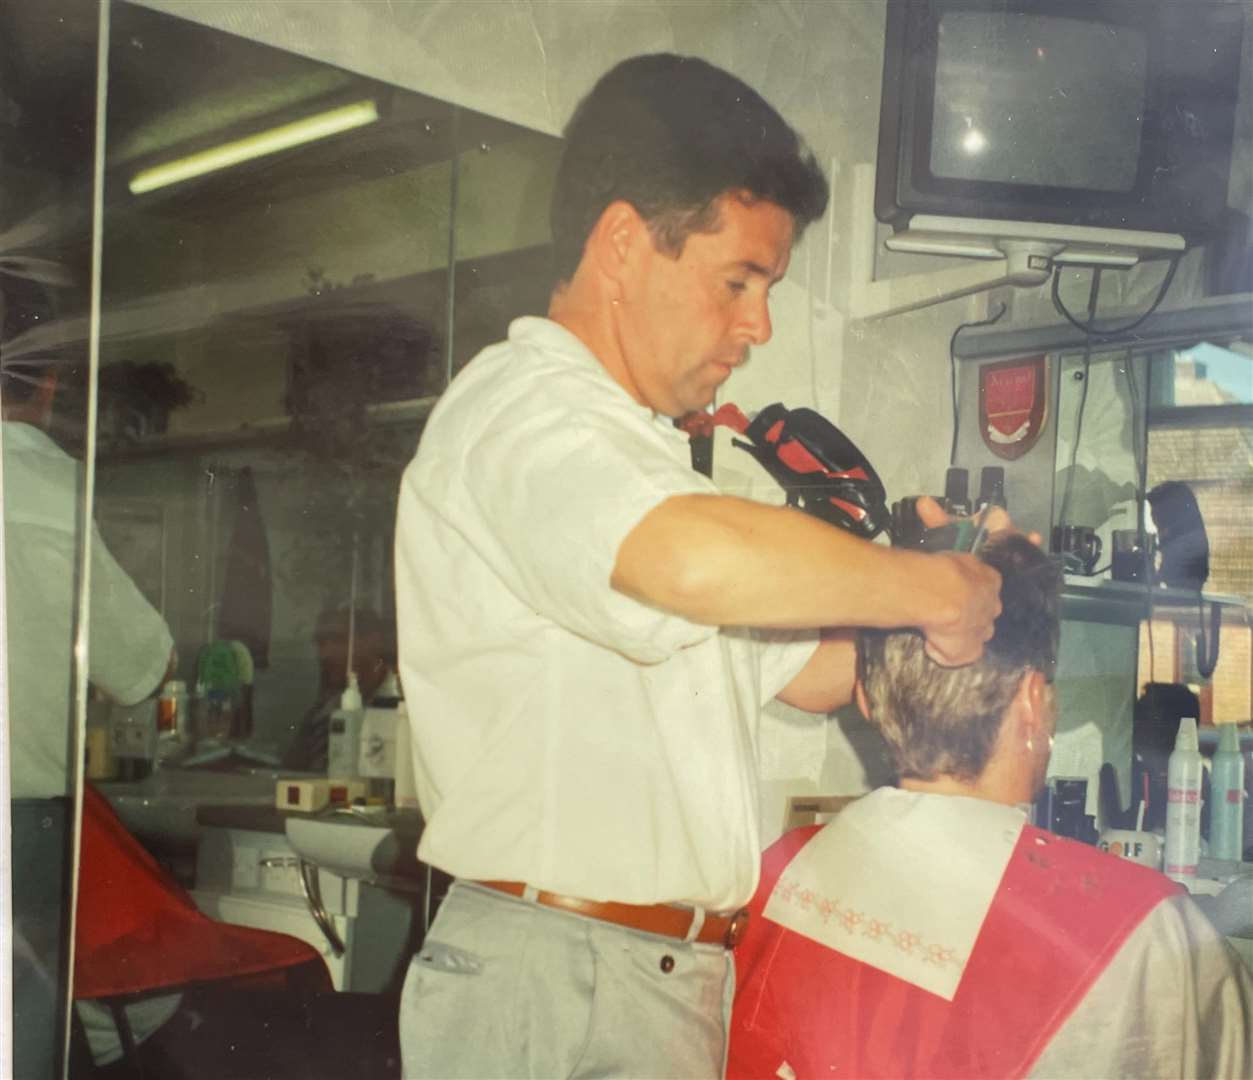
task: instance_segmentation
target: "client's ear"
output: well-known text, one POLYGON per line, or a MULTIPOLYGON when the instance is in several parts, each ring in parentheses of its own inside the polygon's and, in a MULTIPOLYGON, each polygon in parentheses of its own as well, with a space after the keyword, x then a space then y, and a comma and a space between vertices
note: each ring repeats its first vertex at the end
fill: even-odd
POLYGON ((1053 734, 1053 719, 1049 684, 1042 672, 1032 669, 1023 674, 1013 701, 1013 710, 1024 741, 1046 740, 1053 734))
POLYGON ((854 699, 863 717, 868 721, 871 720, 867 697, 860 678, 856 678, 854 685, 854 699))

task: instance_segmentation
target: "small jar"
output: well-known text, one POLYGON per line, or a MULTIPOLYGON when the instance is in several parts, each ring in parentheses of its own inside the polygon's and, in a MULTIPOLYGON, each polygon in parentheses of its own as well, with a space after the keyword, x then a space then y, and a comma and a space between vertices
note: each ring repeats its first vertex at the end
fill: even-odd
POLYGON ((184 681, 172 679, 166 682, 161 690, 157 705, 157 730, 159 736, 173 736, 186 739, 188 729, 187 689, 184 681))

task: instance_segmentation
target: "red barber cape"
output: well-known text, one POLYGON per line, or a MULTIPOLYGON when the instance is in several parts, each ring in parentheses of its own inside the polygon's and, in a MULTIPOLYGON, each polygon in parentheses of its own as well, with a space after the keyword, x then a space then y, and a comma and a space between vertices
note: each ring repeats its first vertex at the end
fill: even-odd
POLYGON ((799 829, 781 838, 765 855, 761 884, 752 903, 747 937, 736 950, 737 984, 727 1077, 775 1077, 785 1062, 796 1077, 939 1078, 1023 1077, 1135 927, 1162 900, 1183 890, 1160 874, 1030 826, 1024 826, 951 1002, 767 920, 762 913, 779 876, 819 828, 799 829))
POLYGON ((104 797, 87 784, 84 789, 78 907, 75 931, 74 998, 89 999, 183 987, 195 983, 287 970, 312 961, 318 979, 329 991, 330 981, 320 955, 308 944, 286 935, 213 921, 196 908, 190 896, 167 874, 124 827, 104 797))

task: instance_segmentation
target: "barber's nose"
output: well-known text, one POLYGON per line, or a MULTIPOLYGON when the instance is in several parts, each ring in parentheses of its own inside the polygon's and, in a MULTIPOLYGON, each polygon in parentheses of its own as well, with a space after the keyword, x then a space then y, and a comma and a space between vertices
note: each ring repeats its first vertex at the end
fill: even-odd
POLYGON ((747 301, 747 308, 744 318, 744 328, 746 336, 752 345, 764 345, 770 338, 772 334, 772 324, 769 311, 768 298, 764 295, 760 298, 754 298, 747 301))

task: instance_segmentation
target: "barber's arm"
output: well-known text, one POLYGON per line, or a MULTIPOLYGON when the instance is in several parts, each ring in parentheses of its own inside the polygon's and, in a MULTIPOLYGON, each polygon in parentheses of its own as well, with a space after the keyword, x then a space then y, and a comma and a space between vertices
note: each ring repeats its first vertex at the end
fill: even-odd
POLYGON ((164 620, 147 600, 108 550, 97 530, 93 538, 92 552, 91 600, 89 618, 89 680, 100 691, 123 705, 135 704, 152 694, 176 669, 177 657, 172 637, 164 620))
MULTIPOLYGON (((699 623, 774 628, 850 627, 918 627, 927 639, 927 652, 938 662, 952 666, 971 662, 979 656, 1000 610, 1000 576, 971 555, 928 554, 869 543, 795 510, 719 495, 681 495, 666 499, 646 515, 620 545, 611 581, 616 590, 699 623)), ((828 679, 846 680, 851 694, 851 640, 832 636, 814 657, 828 679)), ((796 685, 796 696, 813 696, 809 678, 796 685)))
MULTIPOLYGON (((807 664, 777 696, 779 700, 796 708, 815 713, 826 714, 849 703, 852 699, 856 673, 856 629, 828 629, 823 631, 820 644, 807 664)), ((918 502, 918 512, 926 527, 937 527, 948 523, 951 519, 935 500, 923 496, 918 502)), ((1001 508, 992 507, 984 522, 989 532, 1013 530, 1014 526, 1008 514, 1001 508)), ((1040 543, 1038 534, 1033 533, 1028 535, 1033 543, 1040 543)))

